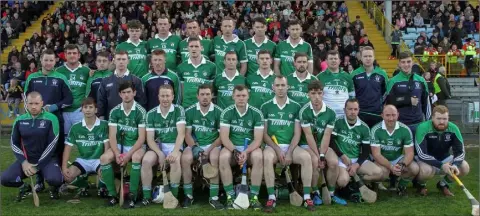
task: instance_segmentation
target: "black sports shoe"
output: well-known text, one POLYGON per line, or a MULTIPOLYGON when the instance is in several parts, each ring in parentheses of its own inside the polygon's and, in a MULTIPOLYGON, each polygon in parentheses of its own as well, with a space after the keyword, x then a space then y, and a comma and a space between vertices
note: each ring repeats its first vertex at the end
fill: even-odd
POLYGON ((42 192, 45 188, 44 183, 42 182, 38 183, 37 182, 34 186, 35 191, 38 193, 42 192))
POLYGON ((191 207, 191 204, 192 206, 194 200, 193 197, 191 199, 187 194, 184 199, 183 206, 183 208, 187 208, 191 207))
POLYGON ((115 206, 119 203, 119 199, 117 197, 111 196, 107 201, 106 205, 111 207, 115 206))
POLYGON ((398 196, 405 197, 407 197, 408 196, 406 187, 402 186, 398 186, 397 188, 397 192, 398 196))
POLYGON ((126 200, 126 203, 125 201, 123 207, 124 209, 135 208, 136 198, 134 194, 130 192, 128 195, 128 200, 126 200))
POLYGON ((143 207, 147 206, 152 203, 151 199, 149 199, 143 198, 141 202, 136 203, 136 207, 143 207))
POLYGON ((32 193, 32 189, 29 184, 25 184, 25 182, 23 185, 19 187, 19 193, 16 198, 15 201, 19 202, 26 198, 26 196, 27 196, 32 193))
POLYGON ((102 187, 103 188, 99 188, 97 194, 99 196, 103 198, 109 197, 108 196, 108 191, 107 189, 102 187))
POLYGON ((59 188, 57 187, 50 187, 50 192, 49 190, 50 196, 50 198, 53 200, 58 200, 59 198, 59 188))
POLYGON ((214 209, 219 210, 223 210, 225 207, 224 206, 218 199, 216 200, 209 199, 209 203, 214 209))

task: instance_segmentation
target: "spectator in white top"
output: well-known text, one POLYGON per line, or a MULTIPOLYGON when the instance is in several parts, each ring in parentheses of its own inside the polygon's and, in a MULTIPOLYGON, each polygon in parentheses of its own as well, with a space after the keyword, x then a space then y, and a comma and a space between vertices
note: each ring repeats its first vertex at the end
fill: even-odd
POLYGON ((417 13, 415 17, 414 18, 414 26, 417 27, 425 27, 424 22, 423 16, 422 18, 420 14, 421 13, 417 13))

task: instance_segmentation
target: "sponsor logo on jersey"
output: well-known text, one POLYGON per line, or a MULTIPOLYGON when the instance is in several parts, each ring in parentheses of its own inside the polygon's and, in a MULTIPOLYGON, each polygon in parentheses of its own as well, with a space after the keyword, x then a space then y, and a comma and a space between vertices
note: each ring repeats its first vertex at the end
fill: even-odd
POLYGON ((291 95, 291 97, 306 97, 308 96, 307 93, 301 91, 297 91, 293 90, 294 91, 290 91, 291 95))
POLYGON ((272 126, 290 126, 292 123, 292 121, 279 119, 269 119, 271 123, 272 126))
POLYGON ((253 92, 258 93, 273 93, 273 90, 270 89, 265 87, 259 86, 253 86, 252 85, 251 90, 253 90, 253 92))
POLYGON ((256 62, 257 58, 257 55, 255 54, 248 54, 247 56, 249 61, 251 61, 256 62))
POLYGON ((294 61, 294 57, 289 55, 280 55, 280 58, 287 62, 293 62, 294 61))
POLYGON ((218 56, 223 57, 225 56, 226 52, 222 50, 216 49, 215 48, 215 52, 218 56))
POLYGON ((70 80, 70 82, 69 82, 71 86, 75 86, 80 87, 86 85, 86 83, 80 81, 76 81, 70 80))
POLYGON ((240 126, 232 125, 231 126, 231 130, 232 132, 243 133, 248 133, 252 130, 251 129, 245 128, 240 126))
POLYGON ((212 128, 201 125, 193 125, 194 131, 196 132, 200 132, 207 133, 214 132, 215 130, 215 128, 212 128))
POLYGON ((101 141, 97 141, 89 140, 91 141, 83 140, 76 140, 77 143, 81 143, 79 144, 83 147, 96 146, 101 144, 103 142, 101 141))
POLYGON ((138 130, 136 129, 138 128, 124 125, 119 125, 120 129, 120 131, 131 132, 135 132, 138 130))
POLYGON ((358 145, 358 141, 354 139, 353 140, 353 135, 352 133, 348 133, 348 135, 340 134, 340 136, 342 139, 342 141, 341 142, 351 145, 355 146, 358 145))
POLYGON ((219 94, 223 97, 228 97, 232 96, 233 92, 234 91, 228 90, 220 90, 218 91, 222 94, 219 94))
POLYGON ((164 128, 157 128, 156 131, 161 134, 167 133, 171 133, 174 132, 175 129, 176 131, 176 127, 168 127, 164 128))
POLYGON ((185 81, 188 83, 204 83, 205 81, 206 80, 202 78, 192 77, 185 77, 185 81))
POLYGON ((34 83, 43 83, 43 81, 41 80, 35 80, 34 83))
POLYGON ((401 147, 396 146, 382 145, 381 144, 381 149, 385 151, 399 151, 401 147))

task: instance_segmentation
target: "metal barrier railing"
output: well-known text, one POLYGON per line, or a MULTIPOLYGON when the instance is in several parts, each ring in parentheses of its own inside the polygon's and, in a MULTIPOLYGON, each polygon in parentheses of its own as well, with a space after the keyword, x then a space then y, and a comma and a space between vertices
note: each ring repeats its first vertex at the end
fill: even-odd
MULTIPOLYGON (((457 58, 456 62, 449 62, 450 60, 448 55, 427 55, 429 56, 421 55, 414 55, 414 58, 418 63, 421 67, 428 69, 430 68, 430 63, 434 61, 437 65, 437 67, 442 66, 446 67, 446 72, 445 77, 463 77, 468 76, 464 65, 465 61, 465 56, 455 57, 457 58)), ((479 60, 478 56, 473 59, 474 63, 474 67, 471 71, 474 73, 480 72, 479 60)))

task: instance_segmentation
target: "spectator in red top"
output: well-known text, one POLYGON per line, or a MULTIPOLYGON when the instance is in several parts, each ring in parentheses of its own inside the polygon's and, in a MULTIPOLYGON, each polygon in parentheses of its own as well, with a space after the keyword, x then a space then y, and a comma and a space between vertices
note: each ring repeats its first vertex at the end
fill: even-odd
POLYGON ((272 31, 276 26, 276 29, 280 29, 281 25, 280 27, 280 22, 278 21, 276 16, 274 15, 272 19, 274 19, 269 23, 268 27, 269 31, 272 31))
POLYGON ((38 70, 36 66, 36 64, 33 60, 31 63, 30 61, 29 68, 26 70, 25 75, 25 80, 27 80, 30 74, 37 72, 38 70))

